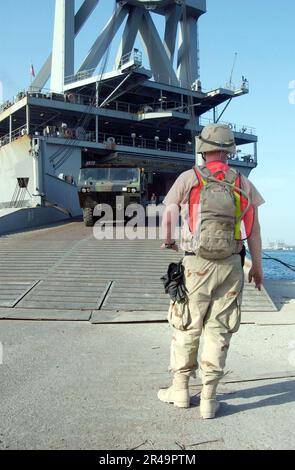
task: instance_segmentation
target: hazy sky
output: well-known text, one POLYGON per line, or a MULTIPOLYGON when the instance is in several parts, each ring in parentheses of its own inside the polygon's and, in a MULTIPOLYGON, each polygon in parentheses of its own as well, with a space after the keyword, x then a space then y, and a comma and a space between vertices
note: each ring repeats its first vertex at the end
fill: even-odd
MULTIPOLYGON (((289 103, 289 83, 295 79, 294 33, 295 4, 294 0, 284 0, 280 2, 273 0, 207 0, 207 13, 200 18, 200 54, 201 78, 204 89, 215 88, 228 82, 234 58, 234 53, 238 53, 233 82, 239 85, 243 74, 248 78, 250 85, 250 94, 234 100, 224 115, 223 120, 256 127, 259 138, 258 154, 259 164, 257 169, 252 172, 250 177, 267 202, 260 210, 260 215, 264 244, 272 240, 283 239, 287 242, 295 245, 295 221, 292 205, 295 200, 295 153, 293 147, 295 112, 295 104, 289 103)), ((37 73, 51 49, 55 0, 0 0, 1 16, 0 42, 1 46, 0 67, 0 79, 2 83, 4 98, 9 98, 29 85, 29 68, 32 60, 37 73)), ((78 66, 113 9, 114 0, 100 0, 100 5, 77 40, 76 61, 78 66)), ((109 70, 113 65, 115 46, 111 52, 109 60, 109 70)), ((82 2, 76 0, 77 8, 82 2)))

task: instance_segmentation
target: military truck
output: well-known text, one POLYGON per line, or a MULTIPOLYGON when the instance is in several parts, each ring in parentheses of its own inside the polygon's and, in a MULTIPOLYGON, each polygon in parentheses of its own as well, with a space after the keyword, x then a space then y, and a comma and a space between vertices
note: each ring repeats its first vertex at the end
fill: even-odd
POLYGON ((80 205, 83 210, 83 218, 86 226, 93 226, 95 221, 94 212, 94 208, 100 204, 109 204, 115 212, 116 208, 117 196, 124 196, 124 211, 127 206, 132 203, 145 204, 147 197, 146 177, 143 169, 135 167, 125 166, 95 166, 93 167, 85 167, 80 170, 78 181, 78 188, 80 205))

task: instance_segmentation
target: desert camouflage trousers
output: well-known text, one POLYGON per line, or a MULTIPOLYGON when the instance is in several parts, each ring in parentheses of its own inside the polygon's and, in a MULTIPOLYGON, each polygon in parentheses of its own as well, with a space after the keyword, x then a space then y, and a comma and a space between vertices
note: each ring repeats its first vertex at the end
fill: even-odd
POLYGON ((200 338, 203 333, 202 352, 200 362, 200 374, 204 385, 215 383, 221 379, 224 373, 225 364, 232 334, 238 331, 241 319, 241 307, 244 278, 240 255, 234 255, 229 258, 216 261, 206 260, 198 256, 184 256, 183 265, 185 269, 185 283, 189 300, 185 303, 171 302, 168 314, 168 321, 173 330, 170 354, 170 372, 179 373, 186 375, 194 375, 198 367, 198 354, 200 338))

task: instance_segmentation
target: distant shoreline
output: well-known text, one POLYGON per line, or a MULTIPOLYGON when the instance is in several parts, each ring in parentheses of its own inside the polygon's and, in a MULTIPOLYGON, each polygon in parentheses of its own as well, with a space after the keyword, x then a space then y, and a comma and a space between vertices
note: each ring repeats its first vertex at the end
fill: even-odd
POLYGON ((263 251, 268 252, 295 252, 295 248, 289 248, 281 249, 277 249, 263 248, 263 251))

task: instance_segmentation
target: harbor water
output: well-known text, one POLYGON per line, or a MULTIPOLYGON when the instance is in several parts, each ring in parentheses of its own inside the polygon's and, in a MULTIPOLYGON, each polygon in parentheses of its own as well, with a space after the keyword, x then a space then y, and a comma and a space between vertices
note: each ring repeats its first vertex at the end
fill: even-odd
POLYGON ((294 271, 281 264, 281 263, 272 259, 265 259, 267 256, 263 256, 264 279, 283 280, 288 280, 295 281, 295 251, 270 251, 264 250, 265 254, 277 260, 279 260, 292 266, 294 271))

